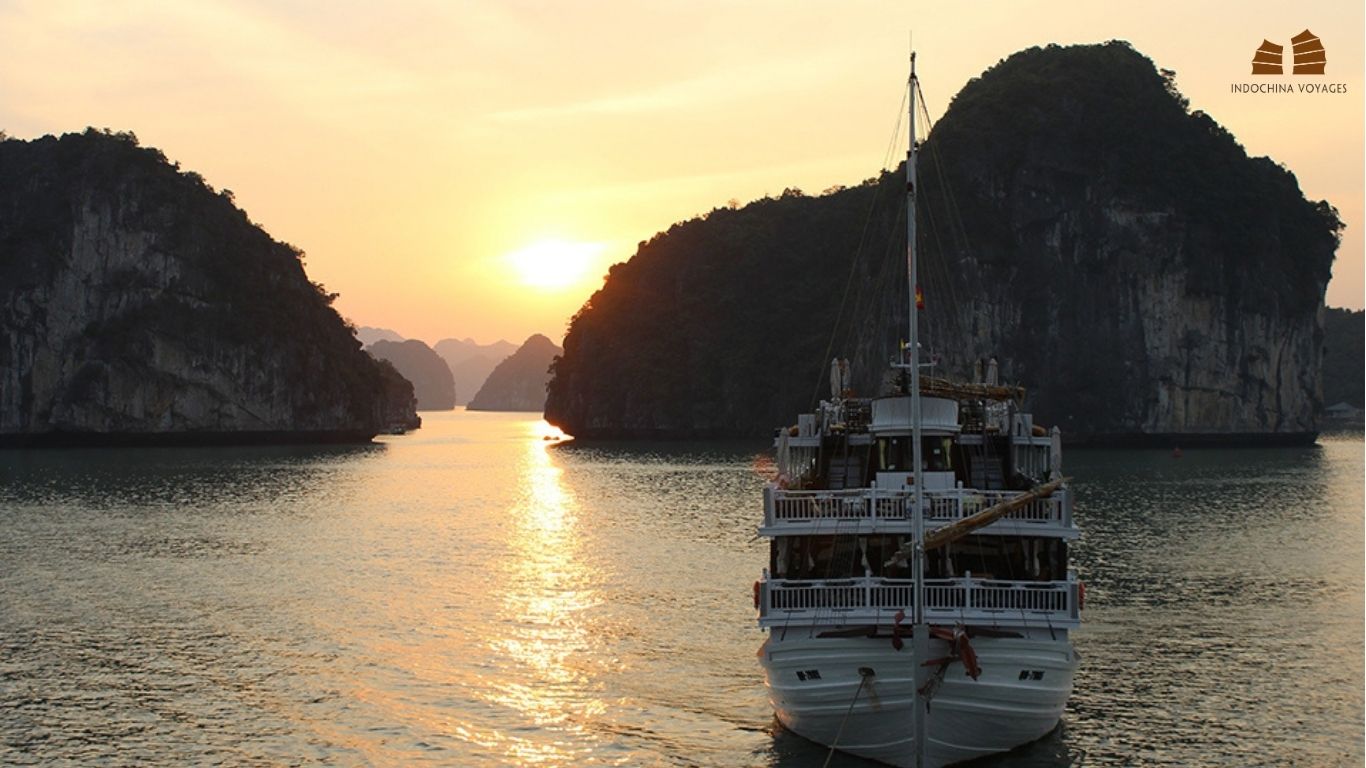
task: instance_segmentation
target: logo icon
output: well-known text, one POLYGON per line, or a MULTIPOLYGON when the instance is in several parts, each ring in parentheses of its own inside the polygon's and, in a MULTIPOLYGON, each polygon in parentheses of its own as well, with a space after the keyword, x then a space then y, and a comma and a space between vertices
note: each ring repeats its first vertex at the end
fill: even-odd
POLYGON ((1293 47, 1293 73, 1297 75, 1306 74, 1324 74, 1326 59, 1326 52, 1319 38, 1307 29, 1291 39, 1293 47))
MULTIPOLYGON (((1293 74, 1299 75, 1314 74, 1323 75, 1326 62, 1326 52, 1319 38, 1307 29, 1292 38, 1293 74)), ((1265 40, 1254 54, 1252 62, 1252 75, 1278 75, 1283 74, 1284 47, 1265 40)))
POLYGON ((1283 74, 1282 62, 1283 54, 1283 47, 1264 40, 1255 53, 1252 62, 1252 75, 1278 75, 1283 74))

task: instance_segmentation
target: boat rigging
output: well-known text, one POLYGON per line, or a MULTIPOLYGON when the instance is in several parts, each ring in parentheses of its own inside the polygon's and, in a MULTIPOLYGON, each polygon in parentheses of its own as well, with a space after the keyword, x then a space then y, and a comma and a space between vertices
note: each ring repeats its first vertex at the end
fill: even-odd
POLYGON ((906 162, 908 338, 892 362, 888 386, 874 398, 853 395, 847 361, 832 360, 830 399, 776 434, 779 480, 765 489, 761 535, 770 540, 770 559, 754 591, 760 626, 768 632, 760 657, 774 713, 788 729, 828 747, 899 766, 941 766, 1007 750, 1044 736, 1056 726, 1071 690, 1077 659, 1067 634, 1080 623, 1081 584, 1069 566, 1067 544, 1079 535, 1071 516, 1072 496, 1061 473, 1061 433, 1037 426, 1023 409, 1024 389, 1000 384, 995 360, 965 383, 922 374, 916 237, 918 81, 913 53, 908 84, 909 143, 906 162))

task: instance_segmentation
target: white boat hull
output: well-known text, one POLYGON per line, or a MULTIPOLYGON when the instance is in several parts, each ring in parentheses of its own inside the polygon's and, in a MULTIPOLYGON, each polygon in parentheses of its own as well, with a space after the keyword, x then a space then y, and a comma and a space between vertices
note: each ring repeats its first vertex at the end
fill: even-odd
MULTIPOLYGON (((809 740, 859 756, 897 766, 914 766, 916 758, 911 716, 914 693, 910 638, 898 652, 888 638, 812 638, 806 628, 775 629, 760 653, 772 707, 785 727, 809 740), (860 692, 860 667, 874 670, 860 692)), ((1056 640, 1046 634, 1040 638, 975 638, 971 641, 982 671, 977 681, 967 676, 960 661, 949 664, 931 701, 926 725, 928 738, 925 768, 948 765, 1010 750, 1046 736, 1059 722, 1072 687, 1078 656, 1062 632, 1056 640)), ((929 659, 949 655, 945 642, 931 639, 929 659)))

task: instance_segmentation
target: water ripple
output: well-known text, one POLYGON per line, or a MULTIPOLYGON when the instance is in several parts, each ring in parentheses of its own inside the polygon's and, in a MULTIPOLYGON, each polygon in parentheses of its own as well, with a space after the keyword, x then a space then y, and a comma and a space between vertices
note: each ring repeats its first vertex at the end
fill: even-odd
MULTIPOLYGON (((428 414, 422 431, 361 448, 308 448, 0 452, 0 764, 450 765, 819 766, 827 752, 778 728, 765 700, 754 652, 763 636, 754 628, 749 588, 767 554, 754 534, 766 464, 763 443, 583 445, 555 440, 543 423, 505 414, 428 414)), ((1309 449, 1216 452, 1068 451, 1084 535, 1073 554, 1089 590, 1076 691, 1061 728, 1042 741, 987 766, 1362 764, 1362 441, 1349 435, 1309 449)), ((869 765, 838 755, 831 765, 869 765)))

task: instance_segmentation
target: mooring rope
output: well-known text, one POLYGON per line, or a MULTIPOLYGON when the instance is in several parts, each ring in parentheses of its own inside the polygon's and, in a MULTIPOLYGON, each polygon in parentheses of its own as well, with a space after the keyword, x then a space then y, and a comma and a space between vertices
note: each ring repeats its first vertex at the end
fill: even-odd
POLYGON ((874 675, 873 669, 866 667, 860 667, 858 671, 860 676, 860 683, 854 695, 833 741, 822 768, 828 768, 828 767, 839 742, 848 719, 868 679, 874 675))

